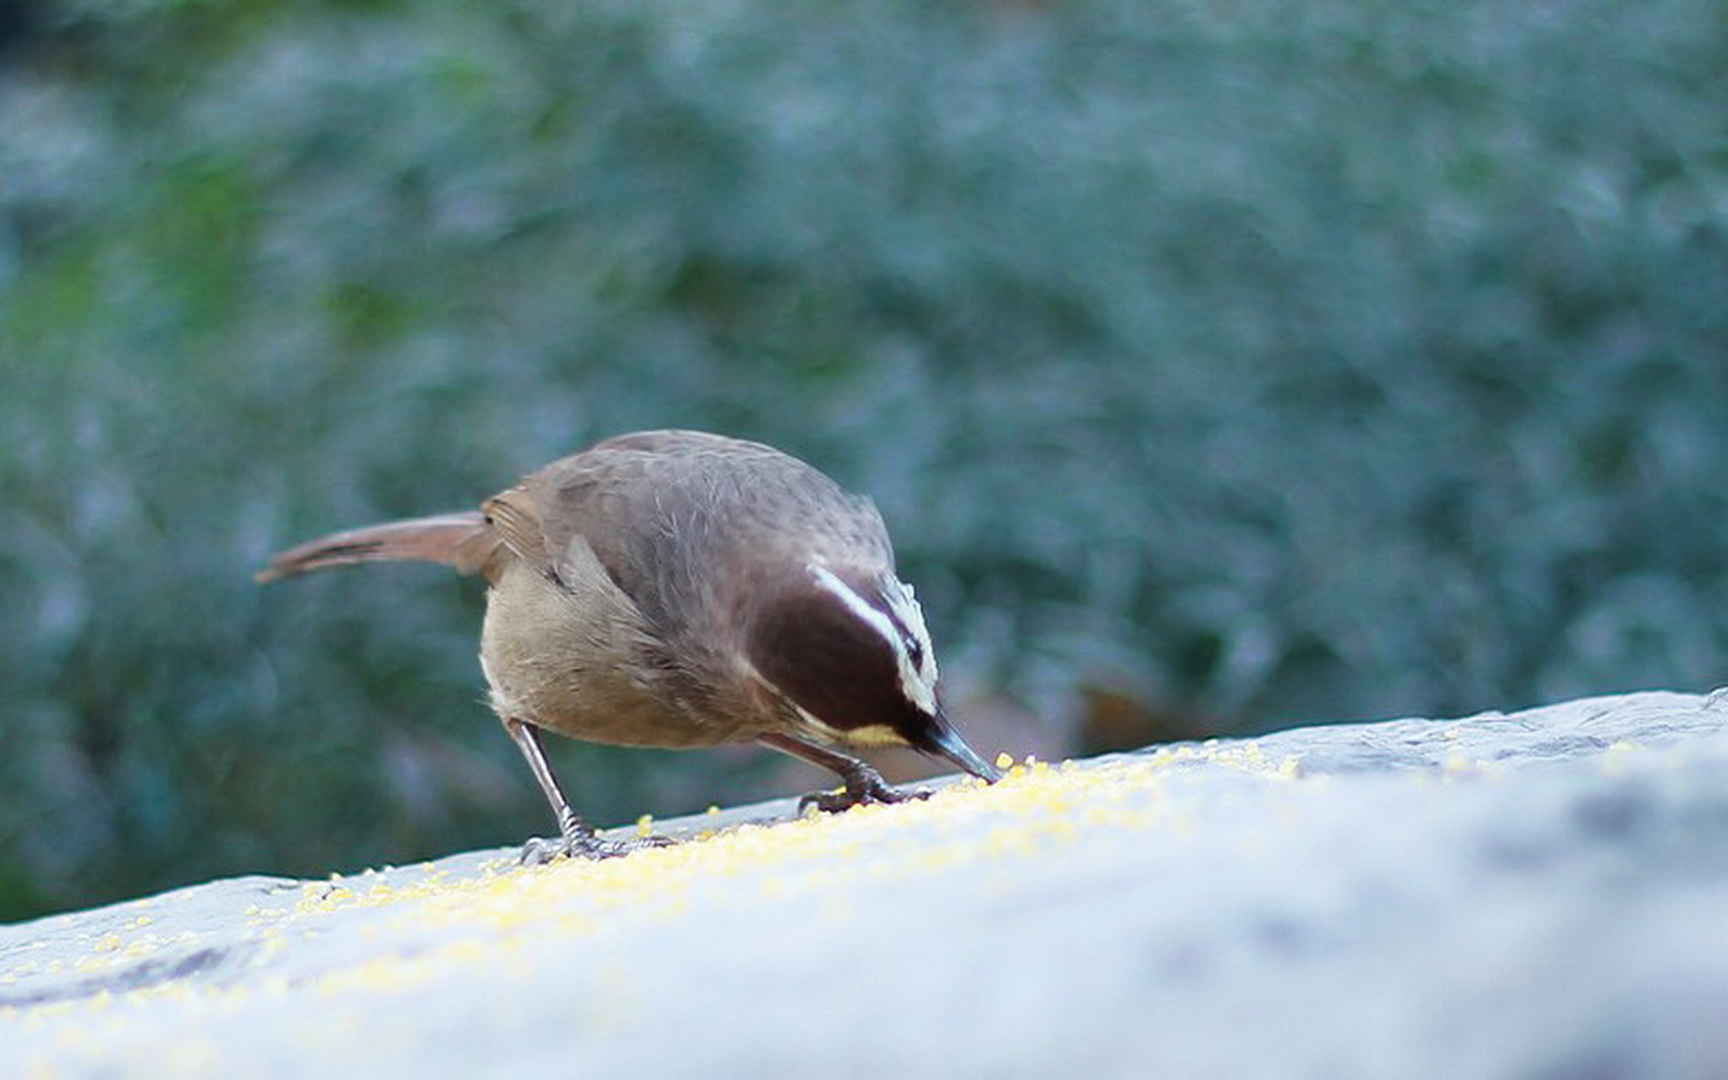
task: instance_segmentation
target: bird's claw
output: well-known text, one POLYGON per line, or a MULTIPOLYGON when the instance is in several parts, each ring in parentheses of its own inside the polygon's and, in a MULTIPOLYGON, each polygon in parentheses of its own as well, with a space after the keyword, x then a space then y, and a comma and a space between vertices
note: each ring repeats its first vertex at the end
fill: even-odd
POLYGON ((542 865, 561 857, 597 860, 622 857, 643 849, 674 846, 678 841, 658 834, 620 839, 609 839, 589 832, 554 839, 530 838, 524 845, 518 857, 519 864, 526 866, 542 865))
POLYGON ((898 788, 877 779, 863 784, 850 784, 838 791, 822 791, 805 794, 799 801, 800 817, 813 807, 823 812, 838 813, 860 805, 884 805, 926 799, 932 795, 931 790, 920 788, 898 788))

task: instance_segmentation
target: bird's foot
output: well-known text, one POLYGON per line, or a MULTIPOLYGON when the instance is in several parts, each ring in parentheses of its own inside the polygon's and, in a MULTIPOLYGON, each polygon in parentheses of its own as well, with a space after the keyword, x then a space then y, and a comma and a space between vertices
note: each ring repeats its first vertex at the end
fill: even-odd
POLYGON ((846 786, 838 791, 823 791, 806 794, 799 801, 799 812, 801 816, 811 808, 830 813, 842 812, 855 806, 876 804, 883 805, 926 799, 932 795, 931 790, 920 788, 899 788, 889 784, 878 775, 873 774, 848 780, 846 786))
POLYGON ((561 857, 597 860, 622 857, 640 850, 673 846, 678 842, 671 838, 656 834, 620 839, 605 838, 593 833, 578 833, 554 839, 532 837, 525 843, 518 857, 519 864, 526 866, 542 865, 561 857))

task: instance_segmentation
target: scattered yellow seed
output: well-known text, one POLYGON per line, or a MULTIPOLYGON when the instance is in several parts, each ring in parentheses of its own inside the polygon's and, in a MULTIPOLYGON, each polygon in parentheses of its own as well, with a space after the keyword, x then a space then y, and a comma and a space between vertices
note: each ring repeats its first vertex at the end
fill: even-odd
MULTIPOLYGON (((549 932, 572 937, 610 933, 619 921, 668 918, 740 895, 833 906, 822 908, 834 919, 853 917, 844 900, 850 883, 893 882, 924 873, 958 871, 992 859, 1017 859, 1088 843, 1094 830, 1180 830, 1193 827, 1162 804, 1157 791, 1180 752, 1172 751, 1099 766, 1063 762, 1060 768, 1028 754, 1023 765, 1004 752, 995 759, 1015 780, 990 792, 966 787, 940 799, 832 815, 810 808, 808 821, 699 831, 707 843, 679 845, 646 859, 636 857, 524 869, 505 859, 476 876, 438 872, 388 885, 364 873, 304 884, 301 896, 285 895, 280 909, 251 904, 246 912, 257 918, 248 932, 266 958, 319 936, 318 928, 357 908, 387 908, 396 912, 361 933, 415 924, 474 929, 442 946, 411 956, 388 954, 355 966, 338 967, 305 982, 263 981, 244 990, 177 981, 114 995, 115 1006, 174 997, 206 1010, 239 1008, 249 995, 295 993, 362 993, 403 988, 444 977, 453 964, 509 963, 537 971, 536 946, 549 932), (879 840, 890 830, 941 828, 934 847, 899 853, 879 840)), ((190 937, 131 932, 137 941, 123 946, 118 935, 92 958, 98 970, 190 937)), ((1235 765, 1268 780, 1275 765, 1247 750, 1235 765)), ((637 821, 639 833, 651 836, 652 816, 644 813, 637 821)), ((25 1010, 32 1017, 49 1017, 44 1005, 25 1010)), ((0 980, 21 970, 17 958, 0 980)))

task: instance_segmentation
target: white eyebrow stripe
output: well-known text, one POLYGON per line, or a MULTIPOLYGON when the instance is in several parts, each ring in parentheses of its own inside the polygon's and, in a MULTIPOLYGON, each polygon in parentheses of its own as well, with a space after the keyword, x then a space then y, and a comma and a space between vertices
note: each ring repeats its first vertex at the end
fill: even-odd
POLYGON ((868 603, 844 582, 826 568, 818 565, 811 565, 811 572, 817 583, 841 600, 854 614, 867 623, 898 649, 904 650, 898 630, 888 616, 868 603))
POLYGON ((924 682, 934 686, 938 675, 934 652, 920 606, 916 600, 911 586, 893 578, 893 584, 900 586, 898 590, 885 590, 885 596, 891 608, 907 627, 913 638, 921 644, 923 652, 920 674, 924 682))
MULTIPOLYGON (((936 701, 933 687, 921 672, 914 667, 900 631, 886 614, 868 603, 843 581, 822 565, 812 562, 808 568, 817 584, 838 598, 853 614, 876 630, 889 643, 897 659, 900 688, 907 699, 922 710, 933 715, 936 711, 936 701)), ((931 650, 926 642, 922 642, 927 661, 931 650)))

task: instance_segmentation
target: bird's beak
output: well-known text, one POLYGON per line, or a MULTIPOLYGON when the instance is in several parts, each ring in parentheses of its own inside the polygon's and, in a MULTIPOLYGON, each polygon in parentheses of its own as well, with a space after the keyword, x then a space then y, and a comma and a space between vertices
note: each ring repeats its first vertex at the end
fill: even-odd
POLYGON ((992 783, 1000 780, 1002 775, 999 770, 979 757, 952 726, 944 715, 938 714, 927 737, 925 745, 918 747, 925 752, 944 758, 971 775, 992 783))

